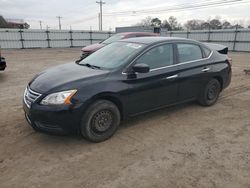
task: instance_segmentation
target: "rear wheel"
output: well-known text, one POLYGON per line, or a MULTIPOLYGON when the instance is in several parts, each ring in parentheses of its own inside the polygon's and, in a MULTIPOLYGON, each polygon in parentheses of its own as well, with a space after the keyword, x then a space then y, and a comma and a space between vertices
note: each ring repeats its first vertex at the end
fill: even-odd
POLYGON ((201 93, 199 98, 198 100, 199 104, 203 105, 204 106, 210 106, 216 103, 219 97, 220 91, 221 91, 221 87, 220 83, 217 79, 213 79, 209 81, 201 93))
POLYGON ((89 107, 83 116, 81 124, 81 134, 88 140, 94 142, 100 142, 106 140, 112 136, 116 131, 119 126, 120 122, 120 114, 119 110, 116 105, 109 101, 105 100, 99 100, 90 105, 89 107))

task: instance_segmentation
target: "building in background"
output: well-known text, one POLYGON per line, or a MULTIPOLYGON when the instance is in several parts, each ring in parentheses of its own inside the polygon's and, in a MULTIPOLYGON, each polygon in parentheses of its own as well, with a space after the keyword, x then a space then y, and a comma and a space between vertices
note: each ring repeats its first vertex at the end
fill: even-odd
POLYGON ((167 29, 165 28, 156 27, 148 26, 129 26, 127 27, 116 27, 116 33, 127 32, 149 32, 158 33, 162 36, 168 35, 167 34, 167 29))
POLYGON ((6 19, 2 16, 0 14, 0 28, 6 28, 21 29, 29 29, 30 25, 27 23, 23 21, 25 20, 19 19, 6 19))

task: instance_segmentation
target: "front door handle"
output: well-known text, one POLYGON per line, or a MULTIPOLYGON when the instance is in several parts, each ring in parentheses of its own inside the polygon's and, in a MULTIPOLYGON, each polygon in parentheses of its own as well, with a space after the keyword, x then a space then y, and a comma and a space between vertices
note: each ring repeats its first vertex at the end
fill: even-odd
POLYGON ((209 68, 206 68, 202 69, 202 72, 207 72, 211 69, 209 68))
POLYGON ((168 80, 173 79, 178 77, 178 75, 173 75, 165 78, 168 80))

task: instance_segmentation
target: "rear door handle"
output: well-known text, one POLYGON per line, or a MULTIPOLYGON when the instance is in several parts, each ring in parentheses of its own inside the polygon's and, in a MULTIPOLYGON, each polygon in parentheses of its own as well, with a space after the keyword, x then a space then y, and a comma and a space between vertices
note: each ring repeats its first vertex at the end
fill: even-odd
POLYGON ((173 75, 165 78, 168 80, 173 79, 178 77, 178 75, 173 75))
POLYGON ((206 68, 202 69, 202 72, 207 72, 211 69, 209 68, 206 68))

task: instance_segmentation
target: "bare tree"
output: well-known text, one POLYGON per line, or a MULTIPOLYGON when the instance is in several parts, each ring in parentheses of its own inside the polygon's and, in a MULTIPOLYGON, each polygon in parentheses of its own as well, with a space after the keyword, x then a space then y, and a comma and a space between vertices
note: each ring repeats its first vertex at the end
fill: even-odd
POLYGON ((209 22, 203 22, 201 25, 201 29, 204 30, 209 30, 210 29, 210 25, 209 22))
POLYGON ((172 30, 170 25, 168 21, 169 20, 164 20, 161 26, 163 28, 167 28, 167 30, 172 30))
POLYGON ((212 19, 209 24, 210 24, 210 28, 213 29, 222 29, 222 24, 220 20, 216 18, 214 19, 212 19))
POLYGON ((168 20, 169 24, 170 24, 171 30, 176 30, 176 29, 178 25, 177 18, 176 18, 172 16, 170 16, 168 20))
POLYGON ((232 27, 231 23, 227 21, 224 21, 222 24, 222 29, 231 29, 232 27))
POLYGON ((188 30, 198 30, 202 29, 202 24, 205 23, 203 20, 200 20, 195 19, 187 21, 184 25, 188 30))
POLYGON ((149 16, 147 17, 139 22, 139 23, 136 24, 136 26, 151 26, 152 22, 152 17, 149 16))

